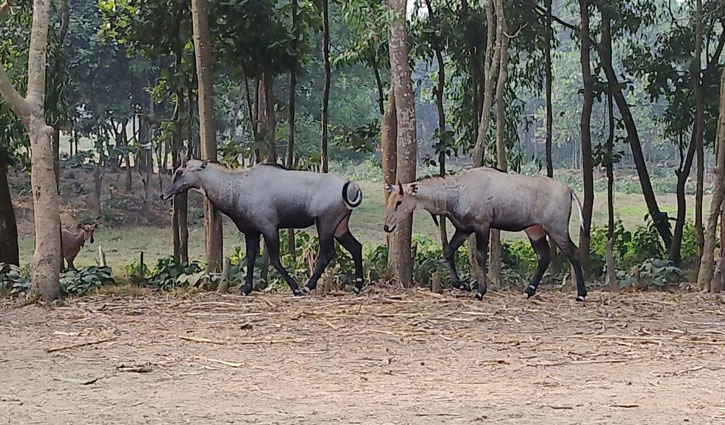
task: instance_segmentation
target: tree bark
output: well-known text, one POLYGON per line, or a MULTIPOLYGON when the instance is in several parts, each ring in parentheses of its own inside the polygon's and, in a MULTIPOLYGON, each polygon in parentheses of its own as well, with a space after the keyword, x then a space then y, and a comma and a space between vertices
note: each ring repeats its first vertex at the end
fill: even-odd
POLYGON ((716 176, 707 224, 704 234, 704 244, 697 281, 698 288, 703 291, 710 291, 713 272, 713 263, 715 243, 715 232, 717 225, 718 217, 725 192, 725 68, 722 69, 719 108, 719 117, 717 131, 717 153, 716 176))
POLYGON ((12 110, 21 120, 29 135, 31 151, 31 183, 34 203, 35 247, 31 268, 31 278, 34 291, 39 292, 47 302, 59 298, 59 272, 61 264, 60 247, 60 237, 59 198, 54 170, 54 159, 52 143, 53 128, 47 125, 44 114, 44 106, 47 54, 48 29, 50 4, 48 0, 34 0, 28 62, 27 96, 23 98, 10 81, 3 66, 0 64, 0 93, 12 110))
POLYGON ((4 148, 0 144, 0 263, 7 263, 20 266, 17 225, 7 176, 8 168, 7 153, 4 148))
MULTIPOLYGON (((594 77, 591 72, 590 55, 591 45, 589 27, 589 8, 590 0, 579 0, 581 20, 580 38, 581 48, 581 62, 583 82, 583 103, 580 127, 581 127, 581 151, 582 171, 584 187, 584 194, 582 216, 584 223, 584 229, 580 232, 579 243, 580 260, 585 273, 590 273, 590 232, 594 198, 593 175, 593 163, 591 139, 591 117, 594 99, 594 77)), ((604 24, 603 33, 607 31, 606 27, 609 21, 605 16, 605 12, 602 12, 604 24)), ((603 50, 608 48, 603 46, 603 50)), ((603 36, 603 38, 612 38, 603 36)))
MULTIPOLYGON (((607 188, 608 226, 608 240, 606 246, 606 282, 611 291, 615 291, 619 289, 618 280, 616 274, 614 254, 613 249, 615 235, 614 188, 614 162, 613 157, 615 129, 613 97, 611 93, 611 88, 608 88, 607 98, 608 116, 608 123, 609 131, 606 148, 607 188)), ((605 25, 610 25, 609 20, 605 25)))
POLYGON ((703 221, 703 202, 704 180, 704 148, 703 144, 704 126, 704 98, 701 77, 701 61, 703 34, 703 13, 702 0, 696 0, 695 28, 695 44, 694 55, 691 67, 691 76, 695 101, 695 120, 693 126, 693 130, 695 133, 695 141, 697 158, 697 162, 695 212, 695 227, 697 246, 697 252, 695 260, 695 277, 698 274, 704 246, 703 221))
MULTIPOLYGON (((505 138, 505 107, 503 98, 506 86, 508 59, 508 43, 509 39, 503 0, 496 0, 496 9, 497 35, 499 46, 499 58, 498 77, 496 89, 496 139, 497 167, 502 171, 507 172, 507 167, 506 149, 505 138)), ((501 248, 500 231, 495 229, 490 231, 490 266, 488 276, 491 282, 492 289, 500 288, 502 282, 501 271, 501 248)))
MULTIPOLYGON (((391 77, 395 100, 397 124, 397 156, 396 179, 402 183, 407 183, 415 180, 417 160, 416 120, 415 107, 415 97, 412 84, 406 25, 406 0, 387 0, 388 7, 398 15, 392 25, 389 47, 391 70, 391 77)), ((393 276, 406 286, 411 286, 413 282, 412 272, 413 264, 411 253, 412 223, 412 214, 398 225, 398 230, 391 235, 389 255, 395 259, 392 265, 393 276)))
POLYGON ((322 0, 323 34, 323 49, 324 69, 325 77, 322 100, 321 121, 321 173, 327 173, 329 168, 328 147, 328 112, 331 75, 329 52, 330 36, 328 10, 328 0, 322 0))
MULTIPOLYGON (((211 46, 208 21, 208 7, 207 0, 192 0, 192 17, 194 45, 198 86, 198 99, 201 146, 201 159, 215 161, 217 160, 216 126, 214 111, 214 99, 213 94, 211 46)), ((220 269, 223 253, 222 225, 221 216, 208 199, 205 199, 205 222, 207 271, 218 272, 220 269)))
MULTIPOLYGON (((676 189, 677 207, 676 218, 673 236, 668 255, 669 259, 678 266, 681 261, 681 247, 684 227, 686 219, 687 209, 687 203, 685 189, 686 183, 690 173, 696 149, 696 145, 694 139, 695 131, 692 132, 693 139, 690 142, 687 152, 683 159, 681 150, 680 166, 675 171, 677 178, 676 189)), ((682 136, 680 133, 680 143, 682 146, 682 136)))

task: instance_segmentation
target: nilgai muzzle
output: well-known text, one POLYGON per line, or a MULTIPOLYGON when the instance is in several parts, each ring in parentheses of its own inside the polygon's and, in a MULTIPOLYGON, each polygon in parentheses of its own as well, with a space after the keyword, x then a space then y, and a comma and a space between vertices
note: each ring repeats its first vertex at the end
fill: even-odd
POLYGON ((335 255, 334 244, 335 239, 352 255, 355 266, 355 292, 360 292, 363 285, 362 246, 349 231, 348 223, 353 209, 361 204, 363 196, 360 187, 349 180, 330 174, 288 170, 275 164, 261 164, 249 169, 231 170, 218 165, 196 160, 190 160, 175 171, 172 182, 163 190, 162 199, 166 200, 189 189, 196 189, 203 193, 217 209, 229 217, 245 236, 247 273, 245 285, 240 289, 245 296, 251 292, 253 285, 253 271, 255 260, 258 254, 260 237, 264 237, 271 264, 279 271, 296 296, 314 290, 320 276, 335 255), (315 224, 320 244, 316 267, 304 290, 300 290, 296 282, 282 266, 279 255, 279 228, 301 229, 315 224))
POLYGON ((456 230, 444 252, 450 271, 454 288, 470 290, 468 285, 460 281, 456 268, 454 254, 470 234, 476 234, 476 260, 484 270, 484 279, 478 282, 477 299, 481 300, 487 289, 485 275, 490 228, 508 231, 525 231, 538 257, 538 267, 525 292, 530 297, 534 295, 542 277, 550 262, 550 251, 546 238, 547 234, 569 258, 575 271, 577 286, 577 301, 584 301, 587 293, 577 248, 570 238, 569 225, 572 200, 579 207, 580 225, 584 232, 579 200, 569 187, 548 177, 508 174, 495 169, 482 167, 468 170, 455 175, 428 178, 395 187, 387 185, 386 189, 392 193, 387 202, 384 231, 393 232, 401 220, 418 208, 426 210, 433 215, 442 215, 449 219, 456 230))

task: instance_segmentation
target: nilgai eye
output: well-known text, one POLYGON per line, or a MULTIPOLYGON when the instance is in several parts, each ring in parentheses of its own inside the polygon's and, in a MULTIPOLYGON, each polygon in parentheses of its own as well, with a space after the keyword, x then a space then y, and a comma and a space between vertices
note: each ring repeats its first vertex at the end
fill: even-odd
POLYGON ((400 200, 398 200, 395 205, 395 209, 396 208, 402 204, 402 201, 400 200))

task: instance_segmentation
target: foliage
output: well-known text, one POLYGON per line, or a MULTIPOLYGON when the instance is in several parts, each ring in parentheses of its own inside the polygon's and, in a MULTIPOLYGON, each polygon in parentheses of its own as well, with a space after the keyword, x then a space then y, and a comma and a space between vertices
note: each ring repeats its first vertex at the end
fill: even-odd
POLYGON ((93 291, 105 285, 115 284, 115 281, 112 275, 112 270, 108 267, 91 266, 76 270, 68 270, 60 274, 60 283, 61 293, 69 295, 83 295, 93 291))
POLYGON ((659 287, 661 287, 673 281, 682 274, 682 271, 673 264, 670 260, 658 258, 650 258, 633 267, 633 272, 628 274, 625 270, 617 273, 620 288, 631 286, 636 283, 651 283, 659 287))
POLYGON ((10 264, 4 263, 0 263, 0 292, 5 293, 12 296, 30 290, 30 282, 27 278, 23 276, 20 267, 10 264))
POLYGON ((137 260, 129 264, 124 267, 124 271, 126 275, 133 283, 141 283, 151 273, 148 267, 145 263, 141 263, 137 260))
POLYGON ((178 287, 182 287, 188 285, 196 285, 204 276, 199 273, 203 273, 201 265, 196 261, 186 264, 180 264, 172 255, 158 260, 153 272, 147 283, 150 286, 165 291, 169 291, 178 287))

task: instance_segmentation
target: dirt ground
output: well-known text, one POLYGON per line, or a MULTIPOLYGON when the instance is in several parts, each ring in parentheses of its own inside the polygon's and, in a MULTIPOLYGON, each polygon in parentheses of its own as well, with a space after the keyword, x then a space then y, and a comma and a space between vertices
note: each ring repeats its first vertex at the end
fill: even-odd
POLYGON ((573 302, 573 294, 557 294, 544 287, 537 298, 526 301, 519 293, 493 292, 480 304, 468 294, 370 288, 362 297, 340 294, 293 299, 288 295, 221 296, 213 293, 124 295, 96 295, 67 301, 59 307, 21 306, 12 300, 0 300, 0 423, 15 424, 431 424, 505 423, 510 424, 725 424, 725 297, 660 293, 616 295, 594 291, 585 305, 573 302))

